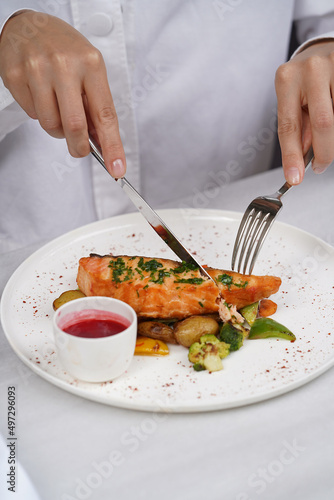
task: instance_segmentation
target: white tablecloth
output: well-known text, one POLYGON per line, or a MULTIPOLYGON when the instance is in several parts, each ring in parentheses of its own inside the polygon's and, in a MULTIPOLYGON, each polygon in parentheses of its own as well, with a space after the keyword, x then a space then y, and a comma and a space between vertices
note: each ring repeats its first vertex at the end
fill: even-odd
MULTIPOLYGON (((256 404, 229 410, 192 414, 154 414, 114 408, 80 398, 58 388, 37 376, 16 357, 0 328, 0 420, 2 436, 7 439, 7 413, 6 396, 8 386, 15 386, 17 393, 17 457, 24 470, 17 473, 17 492, 26 491, 25 500, 38 499, 32 488, 25 490, 28 476, 42 500, 90 499, 95 500, 128 499, 168 500, 172 499, 253 500, 259 499, 330 500, 334 498, 333 450, 334 444, 334 370, 331 369, 310 383, 285 395, 256 404)), ((278 219, 307 230, 334 245, 334 168, 321 176, 308 172, 303 185, 295 189, 284 198, 284 208, 278 219)), ((180 206, 192 206, 243 211, 248 203, 255 195, 273 192, 283 183, 282 170, 275 170, 220 188, 215 197, 195 194, 187 200, 180 201, 180 206)), ((0 256, 0 292, 15 268, 39 245, 0 256)), ((21 498, 7 491, 6 476, 8 469, 6 449, 0 449, 0 498, 21 498)), ((334 282, 334 276, 328 276, 334 282)))

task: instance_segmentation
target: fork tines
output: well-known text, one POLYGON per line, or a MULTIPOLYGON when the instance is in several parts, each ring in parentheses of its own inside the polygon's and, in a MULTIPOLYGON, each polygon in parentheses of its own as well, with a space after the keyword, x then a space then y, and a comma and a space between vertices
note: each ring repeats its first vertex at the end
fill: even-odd
MULTIPOLYGON (((234 246, 232 258, 232 269, 233 271, 238 257, 237 271, 246 274, 251 274, 259 252, 272 224, 283 205, 281 199, 293 186, 286 181, 281 188, 272 195, 256 197, 249 205, 241 221, 234 246), (248 273, 246 272, 248 266, 248 273)), ((314 156, 312 145, 305 155, 304 160, 305 172, 311 166, 314 156)))
POLYGON ((239 254, 237 271, 246 274, 251 274, 258 254, 269 230, 280 208, 281 207, 274 206, 274 213, 268 211, 268 207, 266 207, 265 211, 259 209, 262 199, 257 197, 248 207, 241 221, 234 246, 232 260, 232 269, 234 270, 236 261, 239 254))

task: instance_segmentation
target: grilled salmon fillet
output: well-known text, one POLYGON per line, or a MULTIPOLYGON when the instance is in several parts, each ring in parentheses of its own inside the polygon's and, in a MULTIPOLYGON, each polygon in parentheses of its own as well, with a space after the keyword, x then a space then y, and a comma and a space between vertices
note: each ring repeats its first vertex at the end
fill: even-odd
POLYGON ((198 269, 190 264, 182 263, 171 260, 158 258, 102 255, 91 254, 91 257, 80 258, 77 279, 77 283, 80 290, 87 296, 107 296, 121 300, 132 306, 139 318, 174 318, 181 319, 189 316, 216 313, 219 309, 219 304, 222 300, 238 309, 276 293, 280 287, 281 279, 273 276, 250 276, 228 271, 207 268, 208 273, 214 278, 219 288, 208 278, 203 278, 198 269))

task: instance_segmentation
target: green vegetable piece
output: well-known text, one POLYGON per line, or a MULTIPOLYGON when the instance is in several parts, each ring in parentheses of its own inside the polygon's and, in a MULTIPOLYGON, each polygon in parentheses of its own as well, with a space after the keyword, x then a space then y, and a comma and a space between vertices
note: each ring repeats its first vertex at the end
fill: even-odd
POLYGON ((219 344, 219 340, 215 335, 211 334, 205 334, 200 337, 200 343, 202 344, 206 343, 219 344))
POLYGON ((203 359, 203 363, 204 369, 205 369, 211 372, 215 371, 219 371, 223 369, 223 367, 221 359, 217 353, 215 352, 211 352, 213 353, 206 353, 206 354, 203 359))
POLYGON ((222 370, 223 366, 221 360, 229 354, 230 348, 226 343, 222 342, 214 335, 207 334, 200 337, 200 341, 192 344, 189 349, 188 359, 194 364, 194 368, 196 371, 207 370, 211 372, 222 370))
POLYGON ((206 369, 201 363, 195 363, 193 366, 194 370, 197 371, 202 371, 206 369))
POLYGON ((250 330, 248 338, 251 339, 261 339, 274 337, 281 338, 292 341, 295 341, 296 339, 295 335, 287 328, 283 325, 270 318, 259 318, 255 320, 255 321, 250 330))
POLYGON ((249 325, 249 327, 253 325, 256 319, 258 312, 259 301, 244 307, 239 311, 241 314, 245 319, 249 325))
POLYGON ((195 365, 199 365, 203 366, 202 360, 203 356, 203 352, 202 351, 200 342, 194 342, 189 348, 188 357, 189 361, 191 361, 195 365))
POLYGON ((220 341, 225 342, 223 343, 229 344, 231 352, 239 349, 243 344, 244 336, 241 330, 238 329, 230 323, 226 321, 220 329, 219 336, 220 341))

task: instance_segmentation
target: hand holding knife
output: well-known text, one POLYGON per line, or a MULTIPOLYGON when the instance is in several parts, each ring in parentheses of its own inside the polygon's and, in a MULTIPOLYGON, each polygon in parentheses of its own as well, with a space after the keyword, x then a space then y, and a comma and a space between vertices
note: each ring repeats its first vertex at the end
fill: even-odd
MULTIPOLYGON (((115 180, 124 190, 130 199, 152 228, 169 247, 182 261, 193 264, 198 268, 202 276, 210 279, 217 287, 216 283, 206 270, 201 266, 195 258, 184 246, 147 202, 142 197, 129 182, 125 177, 123 177, 115 180)), ((106 170, 109 173, 104 162, 100 149, 90 137, 89 142, 92 154, 106 170)))

